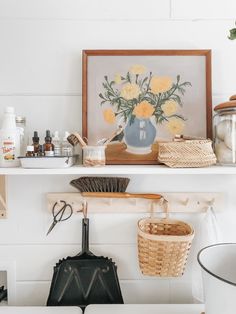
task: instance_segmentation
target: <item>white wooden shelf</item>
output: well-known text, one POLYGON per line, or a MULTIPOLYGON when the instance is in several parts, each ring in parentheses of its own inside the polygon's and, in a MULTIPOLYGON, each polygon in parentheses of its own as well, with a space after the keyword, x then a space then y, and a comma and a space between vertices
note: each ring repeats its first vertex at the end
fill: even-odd
POLYGON ((109 165, 109 166, 94 168, 96 167, 83 167, 82 165, 78 165, 70 168, 60 169, 35 169, 13 168, 0 168, 0 175, 133 175, 131 174, 140 175, 192 175, 236 175, 236 167, 229 167, 215 166, 204 168, 169 168, 165 166, 161 165, 109 165))

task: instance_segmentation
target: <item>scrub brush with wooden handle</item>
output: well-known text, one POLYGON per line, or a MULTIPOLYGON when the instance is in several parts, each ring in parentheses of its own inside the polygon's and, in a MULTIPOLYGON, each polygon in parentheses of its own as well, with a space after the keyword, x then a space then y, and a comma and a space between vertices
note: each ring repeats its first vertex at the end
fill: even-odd
POLYGON ((87 146, 87 145, 83 139, 80 135, 79 133, 75 132, 71 134, 67 137, 67 141, 73 146, 75 146, 79 143, 81 147, 83 147, 87 146))
POLYGON ((130 179, 126 178, 114 177, 82 177, 71 181, 70 184, 77 189, 78 189, 82 196, 87 197, 110 198, 141 198, 150 199, 154 200, 154 199, 158 200, 162 198, 162 196, 158 194, 138 193, 125 193, 126 189, 130 180, 130 179))

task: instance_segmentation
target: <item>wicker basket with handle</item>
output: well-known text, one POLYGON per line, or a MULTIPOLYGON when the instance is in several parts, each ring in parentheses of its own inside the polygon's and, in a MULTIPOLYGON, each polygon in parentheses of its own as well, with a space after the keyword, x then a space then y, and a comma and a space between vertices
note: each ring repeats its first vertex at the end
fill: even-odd
POLYGON ((207 139, 191 139, 187 140, 169 142, 159 143, 159 149, 158 160, 166 165, 170 167, 205 167, 213 165, 216 163, 216 157, 213 151, 212 145, 212 141, 207 139))
POLYGON ((182 221, 169 219, 168 210, 168 206, 165 206, 165 211, 166 217, 161 219, 154 218, 153 213, 153 205, 152 203, 151 217, 142 219, 138 221, 138 252, 139 264, 141 271, 144 275, 164 277, 178 277, 183 275, 192 241, 194 236, 194 229, 188 224, 182 221))

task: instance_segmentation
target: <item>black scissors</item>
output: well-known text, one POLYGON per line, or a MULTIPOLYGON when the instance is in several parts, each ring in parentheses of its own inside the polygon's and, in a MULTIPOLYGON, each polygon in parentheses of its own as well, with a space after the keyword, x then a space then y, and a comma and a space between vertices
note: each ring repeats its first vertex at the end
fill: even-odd
POLYGON ((65 201, 61 200, 60 201, 62 204, 63 202, 63 205, 60 210, 56 213, 56 210, 55 210, 58 203, 56 202, 53 207, 52 211, 53 217, 53 221, 47 233, 47 235, 51 232, 58 222, 66 221, 67 220, 72 216, 73 212, 72 206, 71 205, 66 203, 65 201), (63 218, 63 215, 64 217, 66 210, 68 214, 67 217, 63 218), (67 207, 69 209, 69 213, 67 209, 67 207))

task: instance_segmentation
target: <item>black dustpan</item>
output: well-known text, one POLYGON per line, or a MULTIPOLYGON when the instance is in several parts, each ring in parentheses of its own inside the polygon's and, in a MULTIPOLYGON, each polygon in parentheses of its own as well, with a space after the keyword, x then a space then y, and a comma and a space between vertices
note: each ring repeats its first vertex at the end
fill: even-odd
POLYGON ((54 268, 54 272, 49 295, 47 302, 47 306, 78 306, 83 309, 90 304, 123 304, 123 300, 117 274, 117 268, 114 262, 110 258, 96 256, 89 251, 89 219, 85 218, 82 221, 82 251, 76 256, 67 258, 59 261, 54 268))

